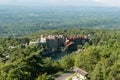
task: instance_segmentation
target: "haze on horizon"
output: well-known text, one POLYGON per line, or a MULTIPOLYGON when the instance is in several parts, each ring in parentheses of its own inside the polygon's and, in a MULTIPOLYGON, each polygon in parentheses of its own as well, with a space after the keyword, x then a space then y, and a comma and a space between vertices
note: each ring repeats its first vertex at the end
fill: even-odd
POLYGON ((116 7, 120 7, 120 0, 0 0, 0 5, 12 5, 27 6, 33 6, 31 5, 36 6, 109 6, 113 7, 111 6, 116 7))

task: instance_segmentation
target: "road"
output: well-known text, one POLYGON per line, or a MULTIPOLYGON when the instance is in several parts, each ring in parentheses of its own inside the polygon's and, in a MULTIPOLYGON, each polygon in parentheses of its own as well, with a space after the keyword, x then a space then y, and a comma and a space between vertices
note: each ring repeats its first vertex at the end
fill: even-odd
POLYGON ((61 75, 54 80, 64 80, 69 77, 73 75, 73 73, 65 73, 61 75))

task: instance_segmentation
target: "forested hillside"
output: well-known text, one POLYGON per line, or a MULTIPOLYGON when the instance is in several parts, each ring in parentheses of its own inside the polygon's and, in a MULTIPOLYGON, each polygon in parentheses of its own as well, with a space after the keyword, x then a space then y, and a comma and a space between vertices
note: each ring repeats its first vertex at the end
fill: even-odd
POLYGON ((101 7, 96 8, 92 7, 88 8, 89 7, 55 7, 57 8, 49 7, 23 7, 13 6, 8 7, 2 6, 0 8, 0 36, 4 37, 8 36, 15 37, 22 36, 31 33, 41 30, 52 30, 66 28, 87 28, 104 29, 120 29, 120 17, 119 19, 120 13, 120 9, 118 8, 113 8, 111 7, 107 8, 101 7))
MULTIPOLYGON (((73 67, 78 67, 82 69, 87 71, 89 75, 90 80, 119 80, 120 78, 120 30, 108 30, 100 29, 102 30, 90 29, 81 29, 77 28, 75 29, 71 29, 65 30, 67 29, 59 30, 54 30, 44 31, 33 34, 19 38, 0 38, 0 80, 54 80, 56 76, 54 75, 60 71, 64 71, 62 72, 69 70, 73 67), (85 45, 81 45, 81 47, 77 47, 83 50, 82 51, 77 53, 71 53, 63 57, 62 59, 58 60, 53 60, 49 57, 44 57, 40 56, 40 55, 44 48, 43 46, 35 44, 36 45, 26 45, 26 42, 33 41, 37 40, 40 36, 42 34, 46 35, 53 34, 64 34, 69 36, 84 35, 90 35, 90 39, 92 40, 92 44, 90 45, 86 43, 85 45)), ((60 54, 56 52, 56 54, 58 54, 59 55, 60 54)))

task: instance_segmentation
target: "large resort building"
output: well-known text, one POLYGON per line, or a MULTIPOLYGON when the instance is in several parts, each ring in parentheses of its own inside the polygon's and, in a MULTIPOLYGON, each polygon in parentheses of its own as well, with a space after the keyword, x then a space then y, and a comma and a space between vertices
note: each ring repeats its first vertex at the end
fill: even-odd
POLYGON ((69 37, 64 35, 52 35, 44 36, 46 35, 41 35, 38 41, 36 42, 30 42, 30 46, 32 44, 38 44, 45 45, 47 47, 47 51, 46 48, 44 52, 43 50, 44 54, 52 53, 50 52, 55 51, 61 51, 61 48, 65 47, 67 51, 76 51, 77 49, 77 45, 84 45, 86 41, 87 42, 89 43, 90 39, 89 40, 88 36, 73 36, 69 37))
MULTIPOLYGON (((89 42, 89 40, 88 36, 76 36, 68 37, 64 35, 49 35, 47 36, 41 35, 40 39, 38 43, 42 43, 40 44, 44 43, 48 46, 47 47, 51 48, 55 48, 65 46, 67 47, 72 44, 78 45, 82 45, 86 42, 89 42)), ((36 43, 35 41, 34 43, 36 43)))

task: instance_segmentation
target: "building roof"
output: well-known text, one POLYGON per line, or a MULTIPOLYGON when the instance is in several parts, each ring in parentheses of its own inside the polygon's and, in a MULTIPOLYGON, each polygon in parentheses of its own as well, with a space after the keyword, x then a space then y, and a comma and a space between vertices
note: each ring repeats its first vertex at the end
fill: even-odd
POLYGON ((70 40, 81 39, 88 39, 88 36, 72 36, 67 38, 70 40))
POLYGON ((71 45, 75 43, 73 42, 71 42, 67 44, 66 47, 70 46, 71 45))
POLYGON ((87 76, 89 74, 87 72, 79 68, 76 68, 72 70, 75 71, 75 72, 84 76, 87 76))

